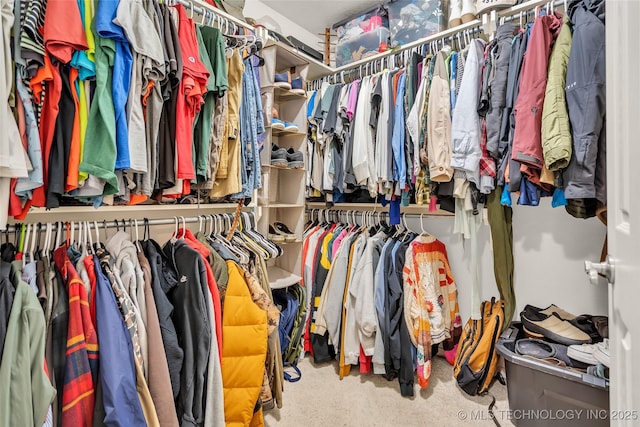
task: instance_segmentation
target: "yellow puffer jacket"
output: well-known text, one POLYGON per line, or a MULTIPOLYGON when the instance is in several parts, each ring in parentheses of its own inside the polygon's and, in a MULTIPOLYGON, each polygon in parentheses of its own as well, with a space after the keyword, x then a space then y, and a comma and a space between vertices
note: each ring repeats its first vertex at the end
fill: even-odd
POLYGON ((224 392, 225 416, 226 426, 264 426, 261 410, 254 414, 254 409, 259 397, 264 376, 267 347, 267 317, 265 311, 259 308, 253 301, 242 272, 238 266, 232 261, 227 261, 229 279, 226 294, 223 313, 223 329, 222 372, 224 392))

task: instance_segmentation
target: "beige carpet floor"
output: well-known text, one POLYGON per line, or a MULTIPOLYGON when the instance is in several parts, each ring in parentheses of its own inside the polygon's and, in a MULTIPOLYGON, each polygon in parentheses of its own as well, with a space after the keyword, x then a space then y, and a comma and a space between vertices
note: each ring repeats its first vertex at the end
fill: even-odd
MULTIPOLYGON (((476 427, 495 427, 487 411, 492 397, 471 397, 458 388, 452 374, 452 368, 443 357, 436 356, 433 361, 432 372, 429 386, 421 391, 416 383, 414 398, 401 398, 397 379, 390 382, 378 375, 360 375, 357 368, 352 370, 351 374, 343 380, 339 380, 337 362, 315 366, 308 356, 299 363, 303 378, 297 383, 285 383, 282 408, 265 412, 265 423, 267 427, 322 427, 384 427, 393 426, 412 427, 417 426, 441 427, 469 426, 476 427)), ((512 427, 506 412, 508 408, 506 387, 496 381, 490 390, 497 400, 494 412, 502 427, 512 427)))

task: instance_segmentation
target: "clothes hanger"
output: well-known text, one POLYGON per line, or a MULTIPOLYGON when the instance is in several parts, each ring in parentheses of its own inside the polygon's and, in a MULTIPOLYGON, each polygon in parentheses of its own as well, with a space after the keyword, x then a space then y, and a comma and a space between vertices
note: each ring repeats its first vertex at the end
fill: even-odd
POLYGON ((143 252, 140 241, 139 236, 139 227, 138 220, 136 219, 132 219, 133 223, 132 228, 134 229, 135 233, 135 245, 138 252, 143 252))
POLYGON ((145 217, 143 220, 143 241, 148 241, 150 236, 150 232, 149 219, 145 217))
POLYGON ((21 237, 22 243, 22 247, 20 251, 21 252, 23 253, 23 259, 26 264, 29 260, 29 255, 32 255, 29 251, 32 224, 28 224, 26 227, 26 231, 23 236, 24 236, 23 240, 21 237))
MULTIPOLYGON (((87 234, 88 244, 86 245, 88 254, 93 254, 93 250, 94 244, 91 229, 91 223, 88 221, 86 221, 86 228, 87 234)), ((97 224, 94 223, 96 226, 97 229, 97 224)))
POLYGON ((177 217, 174 217, 174 232, 170 240, 171 244, 175 244, 177 242, 178 238, 177 239, 178 234, 179 222, 177 217))
POLYGON ((181 236, 180 239, 184 239, 186 235, 186 220, 184 216, 180 216, 180 220, 181 219, 183 224, 182 231, 183 231, 181 236))

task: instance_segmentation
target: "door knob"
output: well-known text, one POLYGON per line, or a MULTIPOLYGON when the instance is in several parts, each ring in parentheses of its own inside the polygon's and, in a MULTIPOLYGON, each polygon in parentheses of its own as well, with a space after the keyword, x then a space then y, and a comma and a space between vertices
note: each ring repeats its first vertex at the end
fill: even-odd
POLYGON ((598 263, 593 262, 589 261, 585 261, 585 271, 589 277, 591 284, 595 286, 599 284, 599 276, 605 277, 609 283, 613 284, 615 279, 615 269, 613 259, 608 255, 604 262, 598 263))

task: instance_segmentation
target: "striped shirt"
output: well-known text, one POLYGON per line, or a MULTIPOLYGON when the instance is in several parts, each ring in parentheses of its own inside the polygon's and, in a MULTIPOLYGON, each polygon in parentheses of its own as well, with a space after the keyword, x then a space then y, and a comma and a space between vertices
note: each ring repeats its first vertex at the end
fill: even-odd
POLYGON ((98 374, 98 342, 95 328, 91 320, 88 300, 86 290, 83 283, 68 256, 66 246, 60 246, 54 253, 54 261, 56 266, 67 286, 69 301, 69 316, 63 389, 62 394, 62 425, 85 426, 92 427, 93 421, 95 398, 95 386, 98 374))

